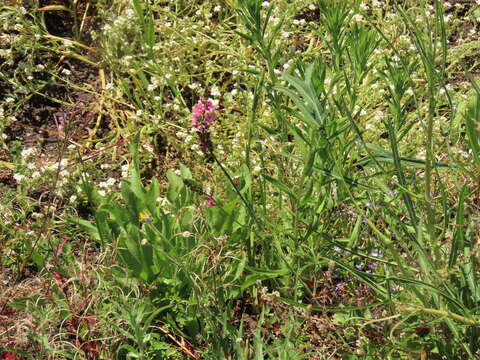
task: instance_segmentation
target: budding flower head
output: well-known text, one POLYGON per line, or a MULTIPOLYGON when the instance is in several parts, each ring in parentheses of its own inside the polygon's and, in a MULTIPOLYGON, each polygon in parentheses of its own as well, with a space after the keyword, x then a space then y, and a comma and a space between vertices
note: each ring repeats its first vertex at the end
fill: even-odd
POLYGON ((215 106, 210 99, 202 99, 193 107, 192 112, 192 127, 196 128, 197 130, 202 131, 208 129, 216 118, 215 110, 215 106))

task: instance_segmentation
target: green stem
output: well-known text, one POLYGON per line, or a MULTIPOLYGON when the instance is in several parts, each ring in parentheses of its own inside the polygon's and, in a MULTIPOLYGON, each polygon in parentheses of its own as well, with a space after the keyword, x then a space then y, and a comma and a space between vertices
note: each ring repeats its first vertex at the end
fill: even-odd
POLYGON ((263 228, 263 225, 255 214, 252 206, 248 202, 237 187, 235 183, 230 175, 212 151, 210 149, 209 153, 220 168, 223 173, 229 181, 236 193, 237 193, 244 204, 251 217, 257 224, 260 228, 263 228))

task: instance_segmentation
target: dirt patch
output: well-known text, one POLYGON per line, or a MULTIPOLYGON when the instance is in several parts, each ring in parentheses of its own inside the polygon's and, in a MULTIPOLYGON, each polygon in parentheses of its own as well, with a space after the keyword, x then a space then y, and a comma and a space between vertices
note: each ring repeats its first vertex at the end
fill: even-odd
POLYGON ((36 346, 30 341, 28 336, 30 332, 35 332, 36 324, 31 312, 27 310, 21 310, 10 306, 13 299, 32 297, 40 294, 45 285, 43 279, 36 277, 32 277, 17 284, 10 285, 13 281, 11 276, 6 273, 0 273, 0 286, 1 290, 0 303, 0 343, 1 347, 10 348, 32 352, 35 352, 36 346))

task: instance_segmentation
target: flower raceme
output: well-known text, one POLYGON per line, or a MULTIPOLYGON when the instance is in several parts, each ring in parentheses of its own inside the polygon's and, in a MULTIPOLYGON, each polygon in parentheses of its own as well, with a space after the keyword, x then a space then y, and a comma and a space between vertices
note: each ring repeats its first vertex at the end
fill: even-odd
POLYGON ((216 119, 215 109, 215 105, 210 100, 206 99, 202 99, 193 107, 192 112, 192 127, 200 131, 207 130, 216 119))

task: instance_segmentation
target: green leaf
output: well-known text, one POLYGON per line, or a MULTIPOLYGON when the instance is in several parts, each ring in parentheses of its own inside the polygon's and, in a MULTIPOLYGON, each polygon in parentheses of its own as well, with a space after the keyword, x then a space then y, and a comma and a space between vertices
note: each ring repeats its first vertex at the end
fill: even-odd
POLYGON ((218 234, 231 234, 233 230, 233 225, 235 218, 235 214, 233 213, 238 205, 238 201, 234 200, 234 201, 222 207, 217 206, 213 206, 205 210, 205 218, 212 229, 218 234))
POLYGON ((175 203, 176 200, 179 195, 179 194, 184 187, 185 186, 181 178, 175 174, 171 169, 167 173, 167 177, 169 185, 168 185, 166 198, 172 203, 175 203))
POLYGON ((97 226, 91 222, 83 219, 79 219, 73 218, 68 221, 71 223, 79 226, 82 230, 87 232, 94 240, 100 243, 101 241, 97 226))
POLYGON ((452 243, 451 248, 449 259, 449 267, 450 269, 456 264, 457 260, 458 252, 463 250, 465 238, 465 234, 464 225, 465 223, 464 208, 467 192, 467 183, 463 187, 459 197, 457 208, 455 230, 452 243))
POLYGON ((131 191, 140 199, 145 200, 145 195, 144 188, 141 182, 140 171, 140 163, 138 151, 139 141, 140 137, 140 133, 138 131, 130 145, 130 150, 132 154, 132 163, 130 169, 130 174, 129 183, 131 191))
POLYGON ((317 127, 321 125, 319 121, 314 117, 309 109, 305 106, 305 102, 291 90, 287 88, 281 87, 276 87, 275 89, 279 90, 287 95, 293 100, 295 104, 300 110, 300 112, 294 112, 295 116, 304 122, 308 125, 315 127, 317 127))
POLYGON ((337 312, 333 315, 333 319, 332 319, 334 324, 341 325, 347 324, 351 319, 351 318, 349 315, 349 314, 342 312, 337 312))
POLYGON ((131 189, 129 182, 124 181, 121 185, 121 189, 122 197, 125 202, 125 204, 129 220, 128 223, 138 226, 141 212, 144 210, 143 204, 140 200, 134 193, 131 189))
POLYGON ((144 10, 142 4, 143 3, 139 0, 133 0, 135 11, 141 23, 144 23, 145 19, 144 18, 144 10))
POLYGON ((191 208, 184 208, 179 220, 179 224, 182 230, 189 230, 190 228, 195 214, 195 210, 191 208))
POLYGON ((264 174, 261 175, 269 182, 277 188, 283 192, 288 195, 293 199, 297 200, 297 198, 289 188, 281 183, 279 180, 273 178, 268 175, 264 174))
POLYGON ((480 131, 478 130, 480 125, 480 96, 478 93, 477 97, 469 104, 468 109, 464 116, 465 120, 467 139, 469 146, 472 151, 475 161, 477 168, 480 168, 480 131))
POLYGON ((243 273, 244 270, 247 262, 247 258, 246 253, 242 253, 242 257, 239 263, 235 274, 232 280, 233 281, 234 281, 238 280, 243 273))
POLYGON ((95 216, 96 224, 99 236, 100 242, 101 245, 104 246, 109 244, 113 244, 115 239, 114 240, 111 236, 109 225, 108 223, 109 217, 109 213, 101 209, 100 209, 96 212, 95 216))
POLYGON ((271 279, 290 274, 289 270, 285 268, 279 269, 262 269, 250 267, 246 267, 248 271, 253 273, 247 276, 246 276, 245 280, 242 285, 242 291, 248 288, 257 283, 257 281, 261 281, 271 279))
POLYGON ((140 241, 141 241, 138 235, 138 231, 135 231, 133 227, 129 226, 128 234, 125 230, 120 234, 119 241, 121 259, 122 259, 124 263, 130 270, 134 277, 144 282, 148 282, 148 271, 145 267, 145 264, 143 260, 143 255, 139 247, 141 246, 140 241))
POLYGON ((160 187, 157 179, 153 177, 153 179, 145 194, 145 204, 151 214, 155 216, 158 216, 158 207, 157 200, 160 196, 160 187))
POLYGON ((19 310, 26 310, 28 306, 28 304, 35 304, 35 306, 43 306, 46 302, 44 297, 41 295, 37 294, 27 297, 21 297, 15 298, 11 301, 9 302, 8 306, 14 309, 19 310))
POLYGON ((309 155, 308 154, 308 159, 304 167, 302 174, 304 177, 307 176, 311 176, 313 168, 313 163, 314 165, 316 155, 316 151, 311 151, 309 155))
POLYGON ((180 172, 182 179, 193 180, 193 177, 191 172, 189 168, 182 164, 180 166, 180 172))

